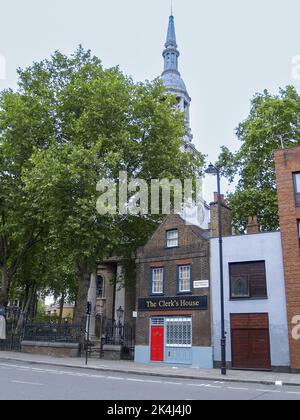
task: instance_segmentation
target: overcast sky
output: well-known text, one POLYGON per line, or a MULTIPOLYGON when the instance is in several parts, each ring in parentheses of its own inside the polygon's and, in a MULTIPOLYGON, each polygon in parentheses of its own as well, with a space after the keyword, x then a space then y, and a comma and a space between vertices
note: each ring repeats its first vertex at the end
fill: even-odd
MULTIPOLYGON (((292 58, 300 54, 300 0, 173 0, 177 39, 181 54, 180 69, 192 98, 191 121, 196 147, 215 161, 223 144, 235 150, 238 146, 235 134, 235 127, 248 116, 251 96, 267 88, 274 93, 281 87, 294 83, 300 89, 300 80, 292 79, 292 58)), ((0 89, 16 86, 16 68, 30 65, 32 61, 47 58, 56 49, 68 54, 75 50, 80 43, 102 59, 104 67, 118 66, 137 81, 154 78, 161 74, 163 66, 162 52, 165 41, 171 0, 0 0, 0 85, 0 89), (6 78, 3 71, 3 56, 6 62, 6 78)), ((211 180, 206 186, 209 191, 214 188, 211 180)))

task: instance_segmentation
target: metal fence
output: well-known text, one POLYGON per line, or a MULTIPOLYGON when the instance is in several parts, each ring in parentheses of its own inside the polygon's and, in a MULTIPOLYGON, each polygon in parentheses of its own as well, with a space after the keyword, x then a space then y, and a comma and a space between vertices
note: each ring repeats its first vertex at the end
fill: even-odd
POLYGON ((130 349, 134 348, 135 342, 135 332, 132 326, 127 324, 123 325, 122 323, 110 320, 104 320, 104 326, 103 330, 104 334, 103 343, 109 345, 119 345, 126 349, 126 348, 130 349))
POLYGON ((49 342, 72 343, 82 343, 84 339, 85 335, 85 327, 82 325, 67 324, 43 323, 31 323, 29 324, 25 324, 23 337, 24 341, 49 342))
POLYGON ((16 326, 16 321, 11 319, 9 319, 6 324, 6 340, 0 340, 0 351, 21 351, 21 343, 23 336, 23 331, 17 331, 16 326))

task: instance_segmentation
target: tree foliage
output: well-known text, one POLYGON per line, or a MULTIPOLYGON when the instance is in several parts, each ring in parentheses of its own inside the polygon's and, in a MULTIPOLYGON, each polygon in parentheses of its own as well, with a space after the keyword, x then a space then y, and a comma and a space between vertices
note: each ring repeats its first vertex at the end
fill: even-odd
POLYGON ((234 193, 229 195, 229 204, 232 209, 234 222, 237 229, 243 232, 246 226, 248 216, 257 215, 263 230, 275 230, 279 227, 278 206, 277 202, 274 151, 282 147, 287 148, 300 145, 300 98, 295 88, 289 87, 281 89, 278 95, 273 96, 267 91, 261 94, 257 94, 253 99, 249 117, 238 126, 237 133, 238 139, 242 143, 240 149, 234 153, 224 146, 219 159, 219 165, 223 173, 231 183, 237 181, 237 185, 234 193))
MULTIPOLYGON (((2 93, 0 120, 0 168, 1 184, 1 209, 6 215, 0 229, 0 238, 16 242, 10 247, 19 258, 25 245, 24 255, 34 251, 44 270, 40 286, 44 290, 61 291, 60 283, 65 284, 63 279, 71 279, 73 274, 78 286, 77 297, 77 317, 83 316, 90 275, 100 260, 116 252, 129 261, 137 246, 143 245, 159 218, 150 216, 99 215, 96 210, 97 193, 96 185, 99 180, 108 178, 118 181, 120 171, 126 171, 129 179, 138 178, 146 180, 168 178, 191 178, 201 171, 203 156, 182 152, 182 139, 186 131, 184 117, 175 107, 176 98, 167 95, 160 80, 137 84, 123 74, 118 68, 104 69, 100 61, 89 52, 80 47, 72 56, 68 57, 56 51, 50 60, 45 60, 19 72, 19 92, 9 91, 2 93)), ((27 272, 26 260, 22 257, 18 266, 20 279, 25 283, 32 274, 27 272)), ((33 265, 32 272, 40 268, 33 265)), ((74 290, 72 280, 69 289, 74 290)))

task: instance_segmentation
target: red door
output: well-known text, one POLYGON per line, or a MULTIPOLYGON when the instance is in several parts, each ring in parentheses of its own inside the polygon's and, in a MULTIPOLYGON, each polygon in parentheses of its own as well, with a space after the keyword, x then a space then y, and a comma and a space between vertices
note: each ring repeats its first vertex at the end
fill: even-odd
POLYGON ((162 326, 153 326, 151 329, 151 361, 156 362, 163 362, 164 360, 164 327, 162 326))

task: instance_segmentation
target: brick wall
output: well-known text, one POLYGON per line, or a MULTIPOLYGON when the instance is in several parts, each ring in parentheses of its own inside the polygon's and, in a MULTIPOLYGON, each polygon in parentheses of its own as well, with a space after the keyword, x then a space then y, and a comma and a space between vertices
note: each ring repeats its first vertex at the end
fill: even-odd
POLYGON ((296 208, 293 176, 293 172, 300 172, 300 147, 290 149, 277 151, 275 154, 277 185, 280 220, 280 226, 282 237, 282 241, 284 261, 285 273, 286 293, 288 314, 290 347, 291 359, 291 368, 295 370, 300 370, 300 340, 293 339, 292 334, 293 326, 292 321, 295 316, 300 315, 300 250, 297 223, 297 219, 300 219, 300 208, 296 208))
MULTIPOLYGON (((232 219, 231 212, 230 208, 226 204, 225 200, 224 195, 221 195, 221 205, 222 203, 221 209, 222 231, 223 236, 232 236, 232 219)), ((212 237, 219 237, 218 212, 218 194, 214 192, 214 202, 210 204, 211 218, 211 223, 212 237)))
MULTIPOLYGON (((145 247, 140 249, 138 253, 137 264, 137 300, 140 298, 148 298, 151 294, 151 269, 156 266, 164 267, 165 271, 165 297, 175 297, 177 294, 177 269, 178 265, 191 263, 193 280, 206 280, 210 279, 209 255, 209 247, 208 232, 204 231, 201 238, 201 230, 196 227, 188 225, 177 215, 170 215, 166 219, 160 226, 145 247), (166 231, 177 228, 179 232, 179 247, 172 249, 166 249, 166 231)), ((209 295, 209 309, 206 311, 179 311, 171 315, 193 315, 193 346, 202 346, 207 347, 211 346, 211 326, 210 303, 210 291, 207 289, 194 289, 192 294, 196 296, 209 295)), ((169 312, 161 312, 156 314, 152 312, 140 312, 137 322, 136 339, 136 344, 145 346, 149 345, 150 320, 153 315, 167 316, 172 314, 169 312)))

